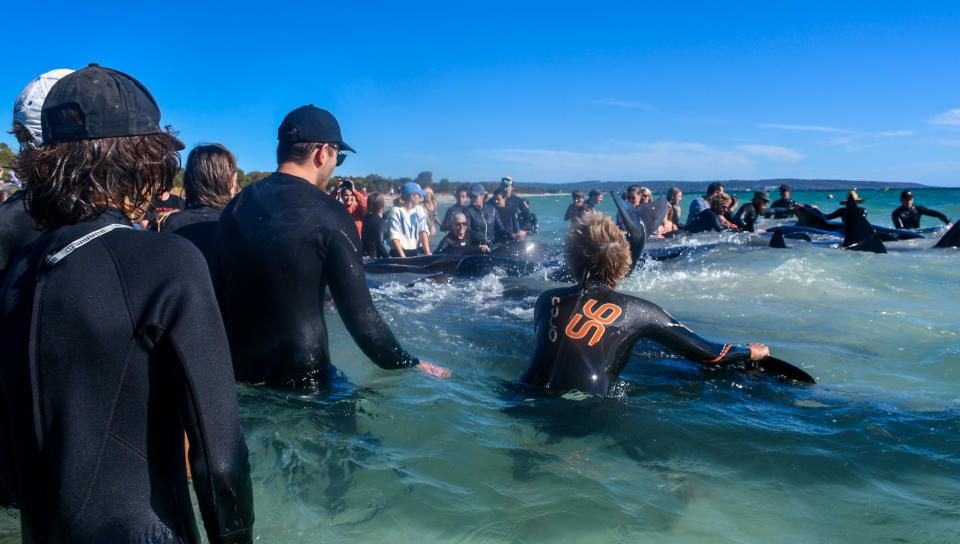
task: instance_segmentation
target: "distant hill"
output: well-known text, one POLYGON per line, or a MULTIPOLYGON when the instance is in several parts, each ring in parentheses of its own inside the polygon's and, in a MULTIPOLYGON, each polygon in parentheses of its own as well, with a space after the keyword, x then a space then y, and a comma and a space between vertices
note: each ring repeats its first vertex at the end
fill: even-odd
MULTIPOLYGON (((731 192, 736 191, 740 192, 762 190, 774 190, 785 183, 791 186, 792 190, 823 190, 844 191, 852 189, 917 189, 929 187, 924 184, 904 182, 885 182, 854 180, 806 179, 783 178, 781 179, 744 180, 716 180, 723 184, 726 191, 731 192)), ((567 183, 541 183, 517 182, 517 192, 528 192, 567 193, 575 189, 587 190, 596 188, 605 192, 612 190, 623 191, 630 185, 635 184, 650 188, 653 192, 662 193, 674 186, 678 187, 686 193, 699 193, 704 191, 711 181, 700 181, 696 182, 659 180, 633 181, 607 181, 592 180, 567 183)))

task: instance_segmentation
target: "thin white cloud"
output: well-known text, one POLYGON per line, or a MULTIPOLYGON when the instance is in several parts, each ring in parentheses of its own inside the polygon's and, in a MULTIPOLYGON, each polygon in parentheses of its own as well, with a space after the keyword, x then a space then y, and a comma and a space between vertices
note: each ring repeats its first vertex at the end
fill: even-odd
POLYGON ((779 146, 749 144, 737 146, 738 149, 748 154, 765 158, 769 160, 784 162, 796 162, 804 158, 804 155, 791 149, 779 146))
POLYGON ((832 138, 829 143, 842 147, 849 152, 854 152, 874 147, 879 144, 865 142, 860 138, 849 136, 845 136, 841 137, 832 138))
POLYGON ((770 128, 787 130, 802 131, 828 132, 833 133, 847 133, 852 131, 844 129, 832 127, 812 125, 801 125, 779 124, 760 124, 760 128, 770 128))
POLYGON ((611 106, 646 110, 651 111, 657 110, 652 105, 645 103, 619 100, 611 98, 605 98, 598 100, 591 100, 583 102, 586 104, 611 106))
POLYGON ((960 109, 952 109, 940 114, 937 117, 927 122, 933 124, 956 125, 960 125, 960 109))
POLYGON ((678 142, 658 142, 632 145, 632 149, 617 152, 605 151, 599 152, 538 149, 497 149, 493 155, 511 164, 512 172, 523 172, 526 177, 559 181, 574 181, 586 179, 636 179, 640 178, 683 179, 708 179, 720 177, 744 177, 755 173, 755 163, 748 153, 740 150, 730 150, 716 149, 700 143, 678 142))
POLYGON ((896 130, 892 131, 884 131, 879 134, 885 136, 909 136, 915 134, 915 131, 911 130, 896 130))

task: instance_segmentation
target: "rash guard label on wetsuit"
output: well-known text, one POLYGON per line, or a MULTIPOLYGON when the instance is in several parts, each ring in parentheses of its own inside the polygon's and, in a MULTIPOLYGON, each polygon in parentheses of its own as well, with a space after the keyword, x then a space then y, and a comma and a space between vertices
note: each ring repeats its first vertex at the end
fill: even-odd
POLYGON ((597 301, 590 298, 584 305, 581 313, 575 314, 568 324, 565 330, 566 335, 573 339, 581 339, 585 337, 592 331, 588 346, 593 346, 598 343, 606 331, 605 326, 613 323, 622 313, 621 307, 611 303, 606 303, 595 309, 597 301), (581 323, 585 315, 589 319, 581 323))

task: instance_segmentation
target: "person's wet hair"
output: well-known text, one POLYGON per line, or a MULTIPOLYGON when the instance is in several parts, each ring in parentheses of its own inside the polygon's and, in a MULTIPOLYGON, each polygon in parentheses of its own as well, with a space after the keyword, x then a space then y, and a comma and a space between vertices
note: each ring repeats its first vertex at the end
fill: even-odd
POLYGON ((218 209, 223 209, 233 196, 233 190, 235 182, 234 177, 237 172, 237 166, 235 157, 230 151, 220 144, 197 145, 189 154, 183 179, 185 199, 187 204, 197 204, 218 209))
POLYGON ((10 131, 15 137, 19 143, 24 144, 31 141, 33 137, 32 135, 26 127, 19 123, 14 122, 12 130, 10 131))
POLYGON ((370 194, 367 198, 367 204, 368 214, 371 213, 375 214, 379 212, 384 209, 386 204, 384 196, 378 192, 375 192, 370 194))
POLYGON ((731 197, 725 193, 717 193, 710 198, 710 202, 711 208, 719 204, 725 205, 729 206, 732 201, 731 197))
POLYGON ((75 223, 100 214, 104 204, 115 206, 130 214, 145 209, 154 196, 170 189, 180 166, 178 149, 182 149, 182 144, 168 127, 164 132, 146 135, 80 140, 58 141, 20 153, 17 158, 17 168, 26 184, 25 200, 28 211, 42 229, 75 223))
POLYGON ((612 287, 627 274, 632 263, 629 244, 624 234, 611 219, 600 214, 588 214, 574 221, 566 236, 565 251, 567 263, 576 278, 581 278, 585 270, 589 271, 591 277, 605 282, 612 287))
POLYGON ((494 196, 501 196, 506 199, 507 198, 508 198, 507 192, 503 187, 496 189, 493 193, 494 196))

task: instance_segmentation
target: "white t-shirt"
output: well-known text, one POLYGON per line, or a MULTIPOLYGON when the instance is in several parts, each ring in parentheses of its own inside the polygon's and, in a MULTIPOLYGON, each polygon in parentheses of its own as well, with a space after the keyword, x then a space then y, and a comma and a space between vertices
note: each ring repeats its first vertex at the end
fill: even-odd
POLYGON ((417 206, 408 211, 401 206, 393 206, 388 215, 385 238, 388 243, 393 240, 399 240, 404 251, 416 251, 419 246, 419 233, 425 232, 429 233, 429 226, 427 220, 427 214, 422 206, 417 206))

